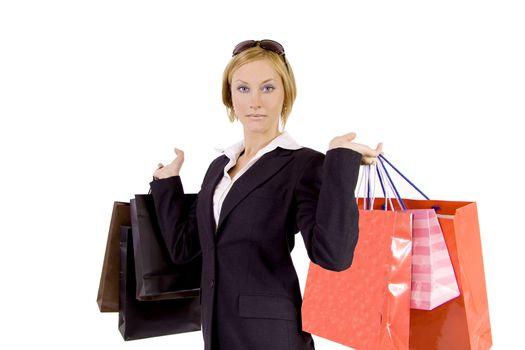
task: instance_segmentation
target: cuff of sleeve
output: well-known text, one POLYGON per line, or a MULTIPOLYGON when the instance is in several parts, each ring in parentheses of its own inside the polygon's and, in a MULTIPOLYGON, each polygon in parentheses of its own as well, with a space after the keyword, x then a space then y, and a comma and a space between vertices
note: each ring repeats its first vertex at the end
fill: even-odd
POLYGON ((183 188, 181 180, 179 175, 162 179, 154 180, 150 182, 150 187, 152 191, 153 192, 164 191, 170 189, 168 190, 172 190, 174 189, 183 192, 183 188))
POLYGON ((332 155, 342 161, 360 164, 362 159, 362 154, 358 152, 348 148, 340 147, 336 147, 338 148, 334 148, 327 151, 326 156, 334 154, 332 155))
MULTIPOLYGON (((341 183, 348 184, 354 191, 356 187, 359 174, 362 157, 362 154, 356 151, 347 148, 339 147, 327 151, 324 166, 324 176, 330 176, 330 174, 341 174, 344 178, 341 183)), ((352 190, 352 197, 354 192, 352 190)))

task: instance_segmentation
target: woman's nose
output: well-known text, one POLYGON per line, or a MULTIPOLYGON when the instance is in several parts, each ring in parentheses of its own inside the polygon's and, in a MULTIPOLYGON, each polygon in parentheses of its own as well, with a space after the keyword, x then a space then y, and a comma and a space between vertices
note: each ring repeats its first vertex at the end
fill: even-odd
POLYGON ((251 108, 255 110, 261 107, 261 102, 260 93, 257 91, 251 93, 251 108))

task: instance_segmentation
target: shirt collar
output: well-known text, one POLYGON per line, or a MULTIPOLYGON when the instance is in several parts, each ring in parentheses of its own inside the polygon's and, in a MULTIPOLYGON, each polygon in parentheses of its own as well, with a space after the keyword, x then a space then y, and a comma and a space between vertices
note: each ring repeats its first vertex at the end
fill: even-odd
MULTIPOLYGON (((263 154, 271 151, 278 147, 286 149, 294 150, 299 149, 303 147, 296 142, 287 131, 285 131, 275 138, 267 145, 258 151, 257 154, 263 154)), ((244 139, 239 141, 224 149, 220 148, 214 148, 219 152, 227 156, 231 159, 237 159, 239 155, 245 148, 244 139)))

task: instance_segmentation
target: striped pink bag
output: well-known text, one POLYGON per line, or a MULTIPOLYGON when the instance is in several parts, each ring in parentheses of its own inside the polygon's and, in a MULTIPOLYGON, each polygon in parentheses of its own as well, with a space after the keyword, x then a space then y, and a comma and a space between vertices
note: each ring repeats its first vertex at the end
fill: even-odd
POLYGON ((444 303, 460 295, 458 286, 450 257, 436 213, 434 209, 407 209, 406 212, 412 213, 413 224, 412 235, 412 272, 411 309, 431 310, 444 303))
POLYGON ((391 188, 402 211, 412 213, 412 271, 411 294, 411 309, 431 310, 460 295, 459 289, 451 260, 439 222, 434 207, 427 209, 408 209, 404 203, 385 166, 383 160, 387 163, 416 190, 428 200, 427 196, 409 180, 382 155, 380 155, 377 169, 383 191, 386 198, 388 193, 387 186, 391 188))

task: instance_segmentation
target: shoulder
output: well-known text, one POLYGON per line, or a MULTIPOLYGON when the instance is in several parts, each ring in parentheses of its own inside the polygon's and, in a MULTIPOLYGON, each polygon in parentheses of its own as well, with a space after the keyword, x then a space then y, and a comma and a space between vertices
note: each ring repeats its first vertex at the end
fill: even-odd
POLYGON ((303 169, 308 165, 322 165, 325 158, 325 154, 321 152, 308 147, 304 147, 293 151, 292 155, 294 158, 298 168, 303 169))
POLYGON ((355 158, 360 160, 362 156, 361 154, 351 149, 347 148, 339 147, 328 150, 325 154, 316 150, 306 147, 296 150, 296 152, 301 152, 297 154, 297 158, 303 159, 307 159, 307 161, 314 159, 320 160, 324 160, 325 158, 330 159, 346 159, 350 160, 355 158))
POLYGON ((308 161, 312 159, 313 158, 317 158, 324 159, 325 155, 324 153, 308 147, 303 147, 301 148, 293 151, 293 155, 296 160, 303 161, 308 161))
POLYGON ((328 150, 326 154, 323 153, 311 148, 305 147, 294 151, 294 157, 296 158, 298 166, 302 169, 305 169, 311 167, 317 167, 322 166, 326 163, 334 164, 343 163, 356 164, 358 167, 362 158, 361 154, 351 149, 339 147, 328 150))
POLYGON ((287 163, 291 171, 294 175, 291 176, 294 178, 298 178, 304 176, 310 176, 305 173, 311 173, 313 172, 317 174, 322 169, 325 157, 323 153, 311 148, 307 147, 303 147, 298 149, 293 150, 287 149, 280 149, 281 154, 291 158, 291 162, 287 163))

